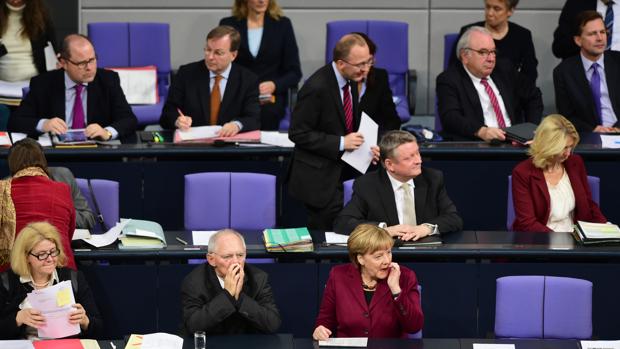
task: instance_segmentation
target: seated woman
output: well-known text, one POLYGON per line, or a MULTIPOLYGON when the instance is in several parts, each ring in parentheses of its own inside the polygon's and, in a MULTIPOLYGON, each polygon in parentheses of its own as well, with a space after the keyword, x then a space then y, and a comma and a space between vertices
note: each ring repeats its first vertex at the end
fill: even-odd
MULTIPOLYGON (((28 138, 16 142, 10 149, 8 156, 8 163, 11 179, 0 181, 0 250, 4 248, 10 249, 17 233, 30 222, 47 221, 54 225, 61 235, 61 242, 67 258, 67 266, 75 270, 76 266, 71 245, 71 241, 76 225, 76 212, 72 199, 70 189, 67 184, 54 181, 48 177, 47 163, 41 147, 35 140, 28 138)), ((0 271, 5 270, 7 260, 0 255, 0 271)))
POLYGON ((11 270, 5 272, 1 275, 2 283, 0 287, 0 339, 30 339, 37 336, 37 329, 45 325, 49 321, 57 321, 65 319, 46 319, 39 310, 33 309, 26 299, 26 295, 34 290, 43 289, 63 281, 71 281, 76 303, 67 320, 72 324, 79 324, 81 331, 81 337, 90 338, 96 337, 102 332, 103 324, 92 293, 86 280, 82 273, 64 267, 67 260, 63 247, 60 236, 54 226, 46 222, 36 222, 28 225, 18 234, 11 252, 11 270))
POLYGON ((360 224, 350 235, 347 243, 350 259, 352 263, 333 267, 326 285, 313 336, 314 340, 326 340, 329 336, 346 337, 360 337, 379 338, 383 337, 406 338, 409 333, 415 333, 423 327, 424 317, 421 308, 416 276, 412 270, 392 262, 393 239, 386 230, 370 224, 360 224))
POLYGON ((298 49, 292 25, 290 19, 282 15, 282 11, 275 0, 234 0, 232 12, 233 16, 224 18, 220 21, 220 25, 229 25, 238 30, 241 36, 241 44, 235 62, 249 69, 259 77, 259 89, 261 108, 261 130, 278 130, 280 119, 284 116, 287 99, 287 93, 290 88, 296 87, 302 76, 298 49))
POLYGON ((572 153, 580 139, 578 134, 573 124, 561 115, 554 114, 545 117, 536 130, 535 136, 529 150, 530 159, 523 161, 515 167, 512 173, 512 188, 513 200, 516 217, 512 227, 514 231, 548 232, 554 231, 567 232, 573 231, 573 224, 578 220, 592 222, 603 223, 607 221, 601 212, 598 206, 593 200, 588 182, 584 163, 581 157, 572 153))
MULTIPOLYGON (((467 25, 462 27, 459 34, 459 38, 466 30, 472 26, 479 26, 484 27, 491 32, 495 42, 498 58, 510 60, 515 69, 535 82, 537 78, 537 68, 538 62, 536 56, 531 33, 529 30, 517 24, 508 21, 512 15, 519 1, 520 0, 485 0, 485 20, 467 25)), ((457 54, 454 47, 450 60, 451 64, 458 63, 457 54)))

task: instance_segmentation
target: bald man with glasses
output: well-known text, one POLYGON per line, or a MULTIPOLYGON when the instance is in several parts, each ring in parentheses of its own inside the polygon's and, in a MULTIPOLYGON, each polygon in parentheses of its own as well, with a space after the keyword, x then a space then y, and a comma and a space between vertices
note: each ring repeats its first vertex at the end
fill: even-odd
POLYGON ((97 58, 93 45, 87 37, 79 34, 70 34, 63 41, 59 61, 62 69, 47 72, 32 78, 30 82, 30 90, 15 113, 9 118, 8 127, 9 131, 26 133, 34 138, 42 133, 63 134, 72 129, 83 129, 88 138, 107 141, 113 139, 123 138, 134 133, 137 126, 137 120, 126 99, 120 85, 120 80, 117 73, 97 68, 97 58))

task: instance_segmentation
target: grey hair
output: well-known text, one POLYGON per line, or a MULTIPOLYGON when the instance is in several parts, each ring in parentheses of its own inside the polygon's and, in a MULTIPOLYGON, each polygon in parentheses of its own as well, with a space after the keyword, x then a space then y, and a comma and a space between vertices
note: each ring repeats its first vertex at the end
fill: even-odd
POLYGON ((458 41, 456 47, 456 55, 458 60, 461 61, 461 52, 469 47, 470 47, 470 37, 473 32, 477 32, 485 34, 491 36, 491 34, 486 28, 479 26, 472 26, 465 31, 458 41))
POLYGON ((225 235, 235 235, 241 240, 244 250, 246 250, 246 246, 245 241, 242 235, 238 232, 232 229, 223 229, 218 231, 209 238, 208 245, 208 253, 213 253, 217 250, 217 246, 219 238, 225 235))
POLYGON ((417 142, 417 139, 411 133, 406 131, 397 130, 395 131, 390 131, 385 133, 381 139, 379 143, 380 153, 380 158, 382 165, 386 159, 389 158, 393 159, 396 154, 396 148, 403 144, 413 142, 417 142))

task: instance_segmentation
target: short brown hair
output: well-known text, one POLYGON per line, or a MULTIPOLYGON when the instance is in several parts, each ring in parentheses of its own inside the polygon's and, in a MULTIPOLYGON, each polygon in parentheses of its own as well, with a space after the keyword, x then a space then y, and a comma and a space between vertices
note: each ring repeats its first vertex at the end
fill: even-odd
POLYGON ((238 31, 234 28, 230 26, 225 25, 221 25, 216 27, 209 32, 205 40, 214 39, 219 39, 229 35, 230 38, 230 51, 233 52, 238 51, 240 44, 241 39, 238 31))
POLYGON ((67 260, 61 240, 60 235, 55 227, 51 224, 47 222, 35 222, 27 225, 19 232, 15 240, 11 253, 11 268, 18 276, 26 277, 31 275, 28 260, 28 255, 37 244, 44 240, 48 240, 54 243, 59 253, 57 260, 57 267, 65 266, 67 260))
POLYGON ((384 134, 379 143, 380 153, 380 159, 382 163, 389 158, 394 159, 396 150, 400 145, 407 143, 413 142, 417 142, 417 139, 410 132, 398 130, 390 131, 384 134))
POLYGON ((357 259, 357 255, 363 255, 367 253, 373 253, 381 249, 391 249, 394 244, 394 240, 386 230, 371 224, 360 224, 353 230, 348 239, 347 243, 349 258, 359 269, 360 265, 357 259))
POLYGON ((368 46, 367 42, 363 37, 358 34, 351 33, 343 36, 336 44, 333 50, 333 61, 344 60, 348 57, 353 46, 368 46))
MULTIPOLYGON (((247 0, 235 0, 233 4, 232 15, 238 19, 247 19, 248 13, 247 4, 247 0)), ((283 15, 281 7, 278 5, 276 0, 269 0, 269 4, 267 9, 267 13, 272 19, 279 20, 283 15)))
POLYGON ((11 176, 15 175, 20 170, 30 167, 39 167, 48 174, 47 162, 42 148, 38 142, 30 138, 26 138, 14 143, 9 150, 8 157, 8 164, 11 176))
POLYGON ((583 33, 583 28, 590 22, 599 19, 604 22, 602 15, 598 12, 594 10, 586 10, 588 11, 583 11, 578 14, 575 18, 575 36, 579 36, 583 33))

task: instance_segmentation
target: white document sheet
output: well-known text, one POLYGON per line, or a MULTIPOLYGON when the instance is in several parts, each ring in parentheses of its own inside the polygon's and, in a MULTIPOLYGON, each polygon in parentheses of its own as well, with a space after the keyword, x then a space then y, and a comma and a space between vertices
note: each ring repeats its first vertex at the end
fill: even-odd
POLYGON ((473 343, 473 349, 516 349, 515 344, 505 344, 485 343, 473 343))
POLYGON ((288 133, 283 133, 275 131, 261 131, 261 143, 271 145, 283 147, 294 147, 294 143, 288 138, 288 133))
POLYGON ((327 244, 336 244, 340 245, 342 244, 346 246, 348 239, 348 235, 333 233, 335 232, 325 232, 325 239, 327 244))
POLYGON ((186 131, 179 130, 181 129, 176 130, 179 136, 180 140, 190 140, 210 138, 216 137, 222 126, 200 126, 196 127, 192 127, 186 131))
POLYGON ((378 126, 375 121, 370 118, 364 111, 362 113, 360 125, 358 132, 362 133, 365 142, 357 149, 353 151, 345 151, 342 157, 342 160, 350 165, 361 173, 366 173, 367 170, 371 162, 373 157, 371 149, 371 146, 377 145, 378 130, 378 126))
POLYGON ((157 70, 155 66, 145 66, 147 67, 127 68, 110 68, 119 74, 120 84, 123 91, 129 104, 156 104, 158 99, 157 82, 157 70))
POLYGON ((50 338, 52 339, 65 337, 81 333, 79 324, 70 324, 69 319, 70 313, 74 311, 73 305, 75 304, 71 281, 63 281, 53 286, 33 291, 27 295, 27 300, 33 309, 39 310, 46 319, 46 323, 44 327, 38 329, 38 337, 43 338, 50 338))
POLYGON ((50 136, 49 133, 44 133, 38 137, 38 143, 43 147, 51 147, 52 145, 52 141, 50 136))
POLYGON ((44 53, 46 65, 46 70, 49 71, 58 69, 58 60, 56 54, 52 45, 48 40, 46 47, 44 49, 44 53))
POLYGON ((139 347, 142 349, 183 349, 183 338, 178 336, 166 333, 154 333, 142 336, 142 345, 139 347))
POLYGON ((616 135, 600 135, 601 139, 602 148, 616 149, 620 148, 620 136, 616 135))
POLYGON ((101 234, 97 234, 91 235, 91 238, 82 240, 95 247, 101 247, 109 245, 115 242, 118 238, 121 233, 123 228, 132 220, 128 219, 121 222, 115 224, 116 225, 108 230, 106 233, 101 234))
POLYGON ((88 229, 75 229, 72 239, 72 241, 73 241, 90 238, 91 236, 91 235, 88 229))
POLYGON ((319 341, 319 346, 340 347, 367 347, 368 338, 362 337, 350 337, 348 338, 330 338, 325 341, 319 341))
POLYGON ((192 231, 192 237, 193 245, 200 246, 208 246, 208 242, 211 236, 215 234, 218 231, 192 231))
POLYGON ((31 341, 29 340, 0 340, 0 348, 5 349, 34 349, 34 347, 31 341))
POLYGON ((0 81, 0 96, 7 97, 18 98, 22 98, 23 94, 22 87, 29 87, 29 80, 11 82, 5 81, 0 81))
POLYGON ((617 340, 613 341, 589 341, 584 340, 580 341, 582 349, 620 349, 620 341, 617 340))

